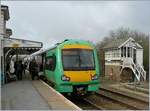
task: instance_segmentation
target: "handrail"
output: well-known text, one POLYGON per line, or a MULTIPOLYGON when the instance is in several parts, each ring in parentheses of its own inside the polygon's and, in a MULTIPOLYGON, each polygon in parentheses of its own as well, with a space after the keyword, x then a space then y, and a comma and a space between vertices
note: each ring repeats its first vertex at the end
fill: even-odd
POLYGON ((135 66, 135 68, 137 70, 139 74, 141 74, 144 79, 144 81, 146 77, 145 77, 146 76, 145 73, 146 73, 142 66, 138 64, 139 63, 135 64, 133 61, 133 60, 131 60, 132 61, 132 63, 135 66), (137 69, 140 68, 140 69, 137 69), (141 70, 142 69, 142 70, 141 70), (142 72, 141 72, 142 71, 142 72))
POLYGON ((122 66, 125 67, 130 67, 133 71, 138 81, 140 81, 140 79, 141 75, 144 79, 145 81, 146 77, 146 72, 142 66, 143 65, 137 64, 139 63, 135 64, 132 58, 123 58, 123 62, 122 66))
POLYGON ((138 67, 139 65, 140 71, 144 79, 146 79, 146 72, 142 66, 138 64, 137 63, 138 67))
POLYGON ((133 71, 138 81, 140 81, 140 79, 139 74, 138 76, 133 68, 132 66, 131 68, 133 71))

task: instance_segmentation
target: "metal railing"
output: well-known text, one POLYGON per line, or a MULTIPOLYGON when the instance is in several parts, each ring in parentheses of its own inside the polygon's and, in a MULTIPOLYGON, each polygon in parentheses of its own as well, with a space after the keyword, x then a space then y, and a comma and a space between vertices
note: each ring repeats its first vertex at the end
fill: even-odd
POLYGON ((128 68, 131 68, 137 80, 139 81, 146 80, 146 71, 143 69, 143 66, 137 63, 135 64, 132 58, 125 58, 123 59, 123 63, 122 63, 122 70, 123 68, 128 67, 128 68), (141 78, 141 77, 143 77, 141 78), (144 78, 142 79, 142 78, 144 78))

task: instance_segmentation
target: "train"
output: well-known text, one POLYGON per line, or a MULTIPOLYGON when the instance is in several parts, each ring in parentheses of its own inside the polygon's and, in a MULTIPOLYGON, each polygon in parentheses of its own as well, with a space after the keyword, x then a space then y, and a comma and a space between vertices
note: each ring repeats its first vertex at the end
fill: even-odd
POLYGON ((86 94, 98 91, 100 84, 99 75, 100 77, 100 72, 98 58, 96 49, 93 43, 92 42, 81 40, 67 39, 60 43, 57 43, 54 47, 43 50, 31 55, 33 59, 34 57, 38 63, 42 65, 41 71, 44 73, 40 76, 43 76, 50 82, 52 87, 56 90, 61 93, 67 93, 86 94))

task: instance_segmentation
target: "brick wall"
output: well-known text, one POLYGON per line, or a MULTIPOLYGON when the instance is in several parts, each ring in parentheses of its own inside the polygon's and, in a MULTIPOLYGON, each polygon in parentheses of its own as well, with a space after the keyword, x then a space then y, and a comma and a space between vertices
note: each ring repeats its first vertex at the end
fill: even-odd
POLYGON ((106 77, 110 77, 110 73, 112 73, 112 79, 115 81, 120 81, 120 78, 121 66, 117 65, 106 65, 105 68, 105 75, 106 77))
POLYGON ((121 71, 121 66, 117 65, 119 66, 115 65, 106 65, 105 68, 105 77, 106 77, 118 82, 130 82, 134 80, 134 75, 131 69, 129 68, 124 68, 122 72, 121 71), (112 72, 112 78, 110 74, 110 73, 112 72))

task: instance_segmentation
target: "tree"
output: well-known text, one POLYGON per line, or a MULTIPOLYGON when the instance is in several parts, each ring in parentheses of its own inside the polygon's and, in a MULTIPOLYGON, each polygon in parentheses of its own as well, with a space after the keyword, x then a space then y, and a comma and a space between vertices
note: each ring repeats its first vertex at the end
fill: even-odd
MULTIPOLYGON (((144 58, 143 56, 143 61, 144 69, 145 69, 147 73, 147 77, 149 77, 149 35, 141 32, 135 31, 137 30, 132 30, 128 28, 126 28, 121 27, 121 28, 116 29, 118 30, 114 30, 110 31, 109 35, 106 37, 104 37, 104 39, 102 41, 98 42, 96 46, 99 52, 100 60, 103 61, 104 59, 103 49, 106 44, 111 42, 112 40, 117 39, 123 38, 127 38, 131 37, 142 46, 144 50, 143 52, 144 58)), ((101 68, 105 67, 103 65, 105 64, 100 65, 103 67, 101 68)))

